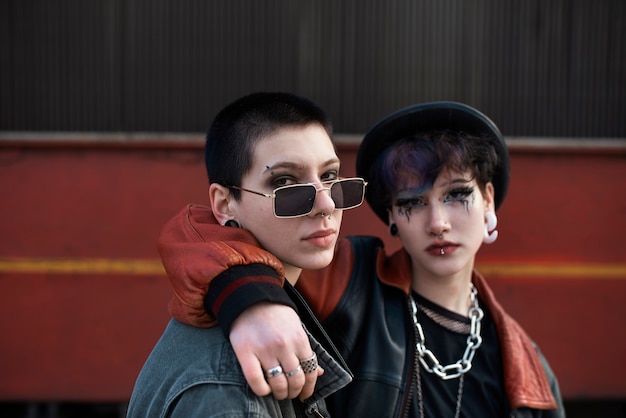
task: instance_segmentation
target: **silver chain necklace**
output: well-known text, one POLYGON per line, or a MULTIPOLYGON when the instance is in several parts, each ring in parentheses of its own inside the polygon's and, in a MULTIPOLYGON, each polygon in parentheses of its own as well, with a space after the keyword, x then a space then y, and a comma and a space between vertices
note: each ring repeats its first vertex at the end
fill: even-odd
MULTIPOLYGON (((454 363, 444 366, 443 367, 432 351, 425 347, 425 338, 422 327, 417 318, 418 309, 413 297, 409 294, 410 307, 414 326, 416 333, 416 350, 420 364, 424 367, 425 370, 436 375, 443 380, 448 380, 460 377, 456 405, 455 418, 460 417, 460 410, 464 381, 464 374, 470 370, 475 353, 482 343, 481 330, 481 321, 484 317, 484 313, 478 304, 477 291, 472 283, 470 291, 470 300, 472 303, 468 315, 470 319, 470 333, 467 338, 467 346, 461 359, 454 363)), ((418 397, 420 416, 424 418, 420 371, 418 366, 417 375, 417 381, 418 397)))

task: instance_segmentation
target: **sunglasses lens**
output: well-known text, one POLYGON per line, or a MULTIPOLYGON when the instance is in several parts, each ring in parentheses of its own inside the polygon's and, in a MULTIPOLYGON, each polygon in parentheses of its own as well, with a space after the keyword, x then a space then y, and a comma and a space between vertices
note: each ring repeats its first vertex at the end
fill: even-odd
POLYGON ((315 186, 303 184, 301 185, 295 185, 276 190, 275 193, 274 209, 276 217, 291 217, 308 214, 313 208, 317 192, 315 186))
MULTIPOLYGON (((296 184, 275 190, 274 208, 276 217, 295 217, 305 215, 312 211, 318 191, 314 185, 308 184, 296 184)), ((338 181, 332 184, 330 190, 331 196, 335 204, 335 209, 349 209, 359 206, 363 201, 365 183, 360 179, 347 179, 338 181)))
POLYGON ((335 183, 331 186, 331 196, 335 204, 335 209, 348 209, 356 207, 362 203, 364 195, 364 182, 359 179, 348 179, 346 180, 342 180, 335 183))

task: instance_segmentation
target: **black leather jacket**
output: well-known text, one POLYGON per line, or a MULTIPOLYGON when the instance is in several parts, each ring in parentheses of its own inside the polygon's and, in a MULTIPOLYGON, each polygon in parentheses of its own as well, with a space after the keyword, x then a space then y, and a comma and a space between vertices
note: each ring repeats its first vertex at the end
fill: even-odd
MULTIPOLYGON (((339 417, 406 417, 414 391, 416 359, 414 354, 415 338, 412 323, 407 305, 407 294, 403 289, 385 284, 376 273, 378 252, 382 245, 379 239, 368 237, 349 237, 354 252, 353 267, 348 285, 336 308, 322 323, 328 334, 354 374, 353 382, 328 400, 329 408, 333 415, 339 417)), ((533 344, 532 350, 540 361, 539 378, 544 377, 551 393, 529 390, 524 391, 517 385, 513 388, 507 387, 508 391, 518 390, 515 399, 509 399, 514 408, 510 413, 510 417, 564 417, 565 415, 557 382, 553 373, 543 357, 533 344), (534 406, 552 409, 540 409, 534 406)), ((507 319, 501 326, 511 327, 510 319, 495 302, 480 276, 474 279, 481 295, 485 295, 481 300, 495 316, 506 315, 507 319)), ((525 384, 538 385, 536 375, 529 375, 525 384)), ((519 347, 503 347, 503 351, 517 350, 519 347)), ((531 364, 521 364, 523 368, 537 368, 531 364)), ((514 333, 524 332, 520 329, 508 330, 514 333)))

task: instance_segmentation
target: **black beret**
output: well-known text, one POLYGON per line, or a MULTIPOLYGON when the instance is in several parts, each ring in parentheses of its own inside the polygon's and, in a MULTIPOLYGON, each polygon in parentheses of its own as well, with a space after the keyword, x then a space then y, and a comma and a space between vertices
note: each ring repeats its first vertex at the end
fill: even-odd
MULTIPOLYGON (((365 178, 371 185, 378 180, 370 176, 370 169, 377 157, 381 155, 385 149, 397 141, 421 132, 425 132, 435 129, 445 129, 462 131, 473 136, 498 138, 496 149, 498 156, 498 165, 495 169, 492 181, 495 191, 495 208, 498 209, 507 193, 510 167, 508 151, 503 137, 497 126, 486 115, 471 107, 462 103, 442 101, 418 104, 401 109, 385 117, 367 132, 360 146, 357 157, 356 168, 357 176, 365 178)), ((383 222, 388 223, 387 208, 384 202, 372 201, 371 194, 366 192, 366 198, 370 206, 383 222)))

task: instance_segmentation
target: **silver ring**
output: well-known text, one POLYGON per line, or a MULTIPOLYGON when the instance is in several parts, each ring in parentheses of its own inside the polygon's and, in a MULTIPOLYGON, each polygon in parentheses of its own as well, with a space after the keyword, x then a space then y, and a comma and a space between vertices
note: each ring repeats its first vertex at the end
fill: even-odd
POLYGON ((304 373, 307 374, 314 372, 318 367, 318 363, 316 353, 314 352, 312 356, 309 358, 301 361, 300 364, 304 373))
POLYGON ((283 368, 279 365, 276 366, 271 368, 267 370, 266 375, 268 378, 272 378, 277 376, 283 373, 283 368))
POLYGON ((298 373, 302 371, 302 367, 301 365, 297 365, 299 366, 295 369, 289 372, 285 373, 285 374, 287 378, 291 377, 298 373))

